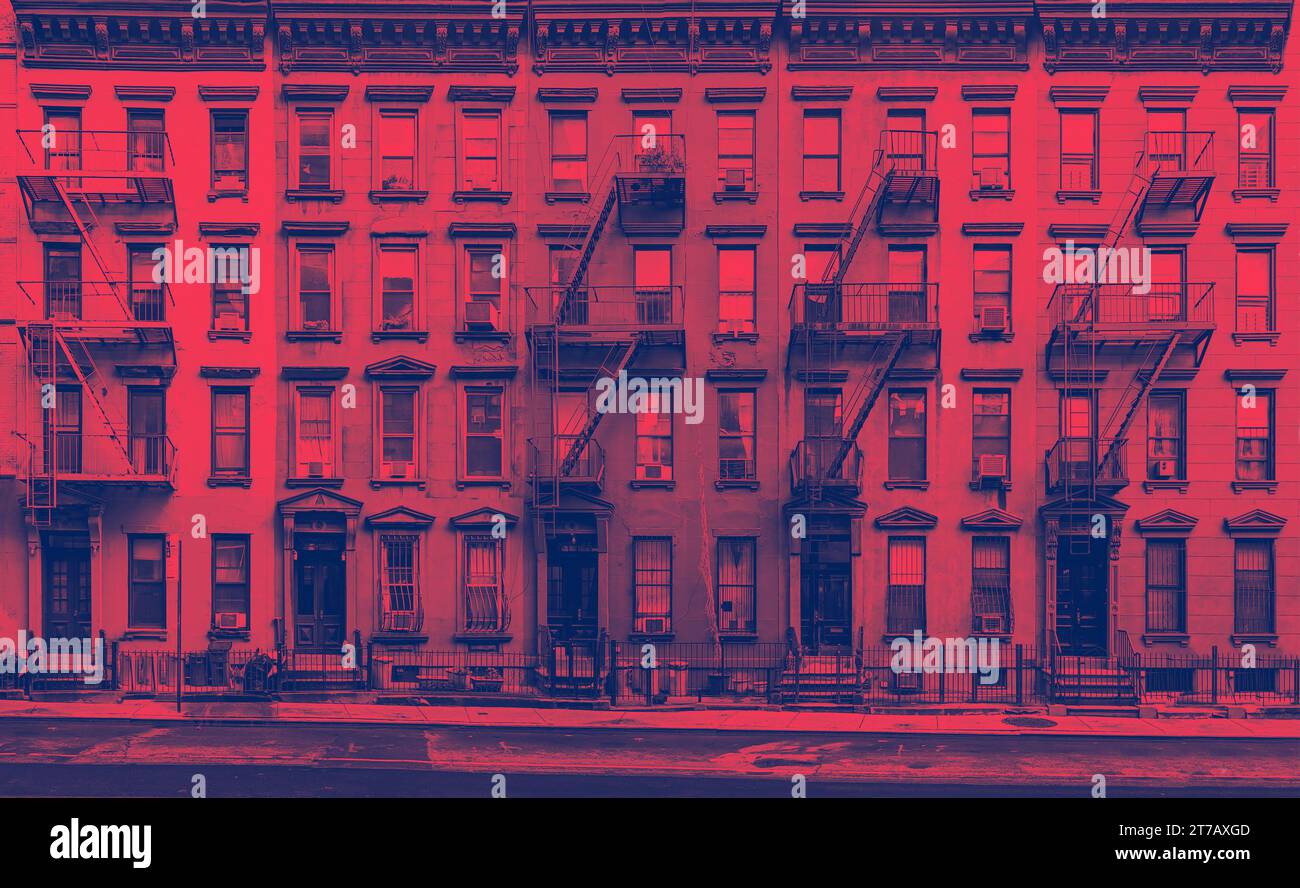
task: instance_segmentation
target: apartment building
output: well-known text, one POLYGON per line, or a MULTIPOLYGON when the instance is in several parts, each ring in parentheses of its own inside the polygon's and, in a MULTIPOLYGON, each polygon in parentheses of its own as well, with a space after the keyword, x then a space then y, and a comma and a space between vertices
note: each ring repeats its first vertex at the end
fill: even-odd
POLYGON ((1182 11, 1114 0, 1099 18, 1089 2, 837 3, 399 2, 223 0, 137 4, 12 0, 15 53, 8 60, 14 178, 4 208, 15 280, 4 287, 4 350, 16 359, 0 403, 5 428, 0 543, 16 577, 0 594, 3 633, 105 637, 137 670, 166 668, 150 651, 276 652, 283 674, 318 673, 336 687, 430 688, 455 661, 492 687, 493 671, 528 664, 517 691, 598 692, 616 658, 609 643, 701 651, 806 677, 840 673, 839 661, 903 636, 982 637, 1082 663, 1241 650, 1299 654, 1295 360, 1298 150, 1290 129, 1289 2, 1217 2, 1182 11), (159 247, 173 274, 156 280, 159 247))

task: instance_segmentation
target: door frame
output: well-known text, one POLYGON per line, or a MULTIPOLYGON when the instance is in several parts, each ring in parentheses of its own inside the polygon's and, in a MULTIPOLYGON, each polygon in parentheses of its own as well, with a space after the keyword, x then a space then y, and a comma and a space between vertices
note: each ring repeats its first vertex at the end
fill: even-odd
POLYGON ((1095 538, 1083 532, 1060 536, 1055 567, 1056 575, 1056 595, 1052 617, 1054 631, 1062 654, 1069 656, 1104 656, 1109 654, 1111 629, 1110 599, 1111 595, 1110 558, 1110 542, 1105 538, 1095 538), (1095 616, 1097 620, 1096 639, 1081 639, 1077 636, 1079 608, 1073 582, 1067 585, 1062 580, 1069 564, 1086 558, 1093 560, 1094 578, 1102 585, 1094 599, 1095 616), (1073 624, 1068 641, 1060 629, 1067 588, 1071 593, 1067 600, 1073 605, 1073 624), (1070 546, 1075 539, 1088 541, 1090 550, 1087 556, 1070 554, 1070 546))

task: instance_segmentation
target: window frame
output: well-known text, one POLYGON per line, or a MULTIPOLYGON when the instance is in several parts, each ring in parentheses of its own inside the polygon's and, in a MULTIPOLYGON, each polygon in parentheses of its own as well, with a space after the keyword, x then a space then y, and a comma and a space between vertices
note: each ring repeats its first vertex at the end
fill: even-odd
POLYGON ((499 635, 508 631, 511 620, 511 610, 506 588, 506 547, 507 539, 494 537, 491 533, 476 531, 462 531, 457 542, 457 582, 460 616, 458 620, 459 632, 466 635, 499 635), (471 604, 470 591, 478 586, 487 588, 487 584, 471 584, 470 549, 472 544, 481 544, 492 549, 495 566, 495 580, 492 605, 496 618, 483 625, 475 625, 472 616, 475 609, 471 604))
POLYGON ((1144 602, 1146 631, 1152 633, 1182 635, 1187 633, 1188 587, 1186 538, 1152 538, 1146 540, 1144 554, 1144 602), (1176 581, 1153 579, 1153 567, 1159 563, 1153 556, 1158 551, 1170 549, 1175 555, 1174 566, 1178 574, 1176 581), (1153 593, 1169 594, 1172 607, 1162 616, 1171 617, 1171 625, 1156 625, 1157 621, 1153 620, 1153 593))
POLYGON ((1005 194, 1013 190, 1012 177, 1012 128, 1011 123, 1012 111, 1010 107, 974 107, 972 111, 972 137, 971 150, 972 172, 972 191, 980 195, 997 194, 1005 194), (975 123, 981 119, 999 119, 1005 121, 1005 149, 1001 152, 977 152, 977 135, 981 132, 975 123), (1005 167, 1003 186, 1001 190, 981 190, 980 176, 982 168, 979 163, 980 159, 1000 159, 1005 167))
MULTIPOLYGON (((250 112, 247 108, 223 108, 210 110, 210 191, 217 195, 243 195, 248 193, 251 177, 250 150, 251 131, 250 112), (218 157, 218 124, 222 121, 243 123, 239 131, 242 135, 242 166, 224 170, 220 168, 218 157), (233 186, 225 182, 226 175, 219 175, 219 173, 235 176, 240 184, 233 186)), ((219 130, 225 132, 237 132, 233 130, 219 130)))
POLYGON ((918 629, 925 634, 927 618, 926 607, 928 573, 926 537, 917 535, 891 535, 886 538, 886 637, 910 636, 918 629), (900 553, 905 544, 909 546, 915 544, 920 550, 920 583, 894 583, 896 546, 900 553), (896 608, 901 607, 900 597, 919 588, 918 605, 919 625, 910 625, 905 629, 899 628, 899 619, 907 614, 896 613, 896 608))
MULTIPOLYGON (((233 280, 227 275, 225 280, 213 280, 211 284, 211 312, 209 332, 220 335, 235 336, 247 335, 251 332, 250 297, 244 284, 237 278, 233 280), (225 329, 217 326, 218 317, 229 316, 218 312, 219 293, 225 296, 227 304, 240 306, 242 310, 236 317, 242 320, 242 327, 235 329, 225 329)), ((248 243, 221 244, 221 249, 243 251, 246 256, 254 248, 248 243)))
POLYGON ((335 129, 335 110, 332 106, 302 105, 293 108, 290 147, 290 162, 293 173, 290 179, 290 190, 309 194, 326 193, 337 190, 340 179, 337 141, 334 137, 335 129), (303 125, 306 120, 324 119, 328 143, 323 151, 313 146, 311 150, 305 151, 302 142, 303 125), (328 181, 323 184, 303 182, 302 159, 308 157, 324 156, 327 160, 329 172, 328 181))
POLYGON ((217 479, 251 479, 251 386, 210 386, 211 411, 210 416, 210 425, 211 446, 210 477, 217 479), (238 426, 219 427, 217 408, 219 396, 237 396, 243 401, 243 423, 238 426), (218 462, 218 440, 224 437, 242 438, 243 444, 242 469, 220 466, 218 462))
MULTIPOLYGON (((982 455, 1003 455, 1006 461, 1006 480, 1009 484, 1012 474, 1012 445, 1013 435, 1012 390, 1008 388, 988 388, 980 387, 972 390, 971 407, 972 480, 979 480, 979 460, 982 455), (1006 433, 997 435, 980 433, 979 418, 1005 415, 1006 433), (1004 399, 1005 411, 999 414, 977 412, 977 405, 982 397, 1000 397, 1004 399), (981 441, 1002 442, 1002 449, 982 452, 977 443, 981 441)), ((997 445, 989 444, 990 448, 997 445)))
POLYGON ((506 479, 508 472, 509 455, 507 431, 508 425, 508 405, 505 385, 497 383, 484 383, 463 386, 459 396, 461 427, 461 441, 459 465, 461 481, 499 483, 506 479), (499 424, 495 434, 483 433, 471 433, 469 415, 471 396, 492 395, 499 399, 499 424), (494 439, 499 442, 499 470, 495 475, 470 475, 469 470, 469 446, 471 438, 494 439))
POLYGON ((423 274, 424 264, 424 249, 420 239, 406 238, 374 237, 372 295, 372 333, 377 336, 403 337, 420 336, 427 334, 425 322, 423 274), (404 328, 390 328, 386 326, 385 299, 388 293, 384 286, 384 258, 386 254, 410 254, 412 258, 410 302, 410 323, 404 328))
POLYGON ((471 303, 484 302, 497 305, 497 333, 509 328, 506 321, 510 291, 510 279, 509 244, 505 242, 477 242, 463 243, 459 251, 462 264, 462 269, 459 278, 458 311, 460 318, 459 325, 461 332, 468 332, 467 308, 471 303), (495 256, 501 256, 503 273, 501 277, 492 277, 498 283, 495 293, 490 294, 487 290, 476 292, 473 288, 475 256, 488 255, 489 265, 495 265, 495 256))
POLYGON ((310 461, 304 460, 302 426, 304 415, 302 404, 305 398, 327 400, 329 410, 328 463, 323 465, 320 480, 339 478, 338 404, 334 385, 305 384, 295 386, 293 392, 289 463, 291 480, 305 480, 315 477, 301 468, 310 461))
POLYGON ((554 194, 567 195, 586 195, 590 189, 590 125, 589 116, 586 111, 566 109, 548 111, 549 158, 548 183, 550 192, 554 194), (581 124, 582 148, 581 153, 561 152, 557 151, 557 122, 566 121, 581 124), (577 187, 560 187, 560 182, 569 182, 569 179, 561 179, 556 177, 557 165, 572 165, 575 171, 580 163, 582 175, 577 187))
POLYGON ((971 594, 972 632, 978 632, 974 619, 979 615, 990 614, 1003 616, 1005 623, 1004 632, 998 635, 1010 634, 1012 629, 1011 541, 1009 535, 976 535, 971 538, 971 594), (986 554, 995 552, 1002 565, 982 566, 980 556, 982 546, 986 554), (996 611, 980 609, 981 603, 998 599, 996 603, 1000 608, 996 611), (981 584, 982 571, 987 573, 988 581, 981 584))
MULTIPOLYGON (((220 613, 241 612, 245 617, 245 628, 239 632, 246 633, 251 623, 251 534, 214 533, 210 535, 211 547, 212 631, 229 631, 218 629, 216 614, 220 613), (234 543, 241 544, 243 551, 243 580, 239 582, 221 581, 218 576, 219 565, 217 556, 219 545, 234 543), (234 611, 220 608, 223 597, 219 591, 221 587, 242 587, 242 609, 234 611)), ((227 596, 226 601, 232 600, 227 596)))
POLYGON ((375 387, 375 410, 373 478, 374 483, 400 484, 405 483, 423 483, 422 430, 423 406, 421 402, 421 385, 408 383, 396 384, 381 383, 375 387), (386 395, 409 395, 412 400, 412 429, 410 434, 385 432, 385 399, 386 395), (408 474, 401 476, 392 474, 392 465, 401 460, 386 460, 384 455, 385 443, 388 438, 399 439, 411 439, 410 469, 408 474))
POLYGON ((421 191, 423 180, 421 174, 421 115, 419 106, 385 105, 375 108, 373 151, 372 189, 380 196, 398 196, 415 194, 421 191), (410 121, 412 141, 410 158, 411 178, 408 187, 387 188, 384 173, 385 161, 389 159, 406 159, 406 155, 385 155, 385 122, 394 119, 410 121))
POLYGON ((1059 134, 1058 138, 1059 172, 1058 186, 1061 192, 1068 193, 1093 192, 1100 189, 1099 180, 1100 108, 1060 108, 1058 115, 1059 134), (1068 181, 1066 172, 1067 158, 1065 139, 1066 119, 1075 118, 1090 118, 1092 129, 1092 146, 1090 154, 1070 154, 1070 158, 1086 159, 1089 166, 1089 176, 1087 187, 1080 187, 1068 181))
POLYGON ((458 190, 468 194, 492 194, 505 192, 505 160, 503 153, 504 116, 502 107, 459 107, 457 114, 457 174, 458 190), (469 150, 470 135, 468 120, 494 120, 494 134, 495 150, 493 154, 471 154, 469 150), (472 161, 491 161, 495 169, 491 187, 476 187, 477 180, 471 179, 469 167, 472 161))
MULTIPOLYGON (((675 464, 674 403, 669 403, 667 409, 647 410, 634 414, 634 484, 669 482, 674 481, 675 464), (667 450, 669 457, 667 462, 641 462, 641 444, 643 439, 647 441, 667 441, 667 450), (667 417, 655 422, 654 431, 643 430, 643 425, 648 426, 648 421, 642 423, 645 416, 667 417), (653 478, 644 470, 654 466, 659 467, 659 477, 653 478)), ((647 395, 647 406, 661 407, 660 394, 652 392, 647 395)), ((671 389, 665 397, 672 402, 673 396, 671 389)))
POLYGON ((338 253, 335 243, 330 241, 316 241, 296 240, 291 243, 292 254, 290 265, 291 285, 290 289, 291 297, 289 333, 295 335, 337 335, 341 333, 341 320, 338 316, 338 307, 341 302, 340 284, 338 278, 338 253), (327 273, 329 288, 325 293, 328 316, 324 327, 307 328, 303 309, 302 270, 302 257, 307 254, 323 254, 327 256, 327 273))
POLYGON ((1254 116, 1268 118, 1268 145, 1261 149, 1258 143, 1255 149, 1248 149, 1243 146, 1240 137, 1237 141, 1238 153, 1238 189, 1248 190, 1259 189, 1264 190, 1277 188, 1276 169, 1277 164, 1276 145, 1277 107, 1245 107, 1237 109, 1238 135, 1249 121, 1244 118, 1254 116), (1248 183, 1244 174, 1250 160, 1259 161, 1261 158, 1266 169, 1265 183, 1248 183))
POLYGON ((169 543, 166 534, 148 533, 127 533, 128 553, 127 620, 128 628, 132 630, 164 630, 168 629, 167 596, 167 567, 169 543), (156 579, 138 580, 135 575, 135 566, 137 562, 136 551, 137 544, 146 541, 157 541, 160 547, 160 555, 158 560, 159 574, 156 579), (137 588, 143 584, 160 587, 158 591, 160 614, 158 623, 144 622, 141 618, 137 601, 137 588))
POLYGON ((735 326, 740 332, 752 332, 756 329, 757 317, 758 250, 756 245, 750 244, 718 245, 717 250, 718 286, 718 309, 719 331, 735 326), (723 288, 723 255, 748 254, 750 285, 749 290, 727 290, 723 288), (724 305, 743 301, 748 299, 748 310, 747 317, 729 317, 724 314, 724 305))
POLYGON ((1185 481, 1187 477, 1186 460, 1188 446, 1187 401, 1187 391, 1183 389, 1160 389, 1151 391, 1147 401, 1147 432, 1146 477, 1147 481, 1185 481), (1155 415, 1153 408, 1156 401, 1173 401, 1177 410, 1178 427, 1176 436, 1154 436, 1153 422, 1155 415), (1157 478, 1154 472, 1155 463, 1170 458, 1158 456, 1154 445, 1158 441, 1174 441, 1177 446, 1177 455, 1174 459, 1176 466, 1175 474, 1170 478, 1163 479, 1157 478))
POLYGON ((804 110, 802 118, 801 190, 806 193, 819 194, 840 194, 843 190, 843 114, 841 108, 809 108, 804 110), (810 119, 833 119, 836 125, 836 146, 833 155, 809 150, 808 123, 810 119), (824 161, 835 160, 835 187, 831 189, 811 188, 809 178, 809 160, 814 161, 824 161))
POLYGON ((376 594, 379 613, 379 628, 381 632, 408 633, 415 632, 422 628, 422 579, 421 560, 422 554, 421 533, 413 531, 389 529, 385 528, 375 534, 376 578, 376 594), (401 569, 401 565, 392 566, 389 556, 389 544, 400 544, 409 546, 409 563, 410 579, 400 584, 409 586, 410 608, 396 609, 392 607, 394 587, 399 584, 392 579, 392 571, 401 569), (404 620, 395 619, 399 615, 406 615, 404 620))
MULTIPOLYGON (((736 535, 726 535, 715 538, 715 554, 716 622, 720 636, 751 636, 757 634, 757 590, 758 586, 757 555, 758 538, 754 536, 736 535), (722 550, 725 544, 744 544, 747 555, 749 583, 724 583, 722 550), (734 604, 738 598, 744 601, 743 613, 748 613, 748 619, 735 626, 724 626, 724 604, 734 604), (740 590, 729 593, 725 590, 740 590)), ((736 613, 734 606, 730 613, 736 613)))
POLYGON ((1277 332, 1277 278, 1276 247, 1272 245, 1240 245, 1235 248, 1234 261, 1234 331, 1239 334, 1271 334, 1277 332), (1260 302, 1263 302, 1266 325, 1263 329, 1248 329, 1242 325, 1243 300, 1241 267, 1242 257, 1246 255, 1263 255, 1267 257, 1268 273, 1268 285, 1266 294, 1246 294, 1249 304, 1257 309, 1260 302))
MULTIPOLYGON (((1011 334, 1014 330, 1012 313, 1014 285, 1013 245, 1005 243, 972 244, 972 296, 973 318, 976 333, 980 332, 979 328, 981 309, 985 307, 1004 307, 1006 314, 1006 334, 1011 334), (1004 255, 1006 259, 1006 290, 984 290, 980 288, 981 274, 978 258, 982 256, 1004 255)), ((1000 270, 984 269, 984 275, 1001 274, 1000 270)))
POLYGON ((929 403, 928 392, 923 388, 891 388, 888 393, 887 404, 887 479, 891 482, 925 482, 928 478, 928 433, 929 403), (895 397, 914 397, 919 396, 922 410, 922 429, 920 434, 904 434, 896 431, 893 404, 895 397), (895 443, 920 441, 919 472, 913 475, 899 474, 905 466, 900 465, 896 466, 896 462, 903 459, 902 455, 895 457, 895 443))
POLYGON ((1256 637, 1269 637, 1277 634, 1277 594, 1276 541, 1270 538, 1238 538, 1234 541, 1234 573, 1233 578, 1234 634, 1239 636, 1256 637), (1242 596, 1256 590, 1243 590, 1242 554, 1248 549, 1257 547, 1266 553, 1267 563, 1267 589, 1262 591, 1267 612, 1267 627, 1247 625, 1243 620, 1242 596))
POLYGON ((1276 483, 1276 390, 1260 388, 1254 393, 1255 405, 1252 410, 1261 409, 1260 399, 1266 400, 1266 426, 1242 426, 1241 421, 1241 411, 1245 409, 1240 392, 1233 392, 1236 400, 1234 423, 1234 439, 1235 443, 1234 466, 1235 481, 1241 482, 1276 483), (1242 441, 1264 441, 1266 453, 1263 457, 1243 460, 1242 453, 1242 441), (1252 478, 1244 477, 1242 472, 1243 462, 1250 464, 1263 463, 1265 478, 1252 478), (1243 430, 1256 430, 1263 428, 1267 433, 1266 437, 1241 435, 1243 430))
POLYGON ((632 635, 657 635, 670 634, 673 630, 674 537, 665 535, 633 536, 632 567, 632 635), (665 546, 667 554, 666 568, 661 564, 642 566, 642 546, 665 546), (644 608, 648 597, 657 598, 661 596, 665 599, 666 607, 652 611, 644 608), (646 620, 663 619, 665 624, 662 630, 651 632, 646 626, 646 620), (652 595, 650 590, 657 590, 657 594, 652 595), (667 577, 664 583, 663 575, 666 571, 667 577))
POLYGON ((725 169, 745 169, 745 189, 737 194, 753 194, 756 190, 757 114, 754 109, 728 109, 716 111, 717 182, 720 193, 725 185, 725 169), (723 126, 723 120, 748 121, 749 148, 747 153, 723 152, 723 131, 744 131, 746 126, 723 126), (725 161, 735 161, 734 165, 728 165, 725 161))
MULTIPOLYGON (((718 408, 718 480, 724 482, 757 482, 757 452, 758 403, 757 390, 752 388, 735 389, 729 388, 717 390, 718 408), (742 428, 734 432, 724 429, 722 423, 723 412, 722 401, 729 397, 746 397, 751 401, 750 413, 752 428, 747 432, 742 428), (739 475, 725 468, 727 461, 736 461, 737 457, 724 457, 724 445, 725 441, 739 441, 743 452, 745 441, 749 443, 748 451, 752 456, 748 459, 740 458, 748 464, 739 475)), ((736 417, 742 417, 743 413, 737 410, 736 417)))

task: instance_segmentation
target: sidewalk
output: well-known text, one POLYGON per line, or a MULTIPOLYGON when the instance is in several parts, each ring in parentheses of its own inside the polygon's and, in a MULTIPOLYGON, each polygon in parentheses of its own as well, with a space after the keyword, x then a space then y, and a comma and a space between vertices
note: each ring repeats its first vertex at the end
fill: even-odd
POLYGON ((745 731, 782 734, 823 733, 910 734, 1093 737, 1211 738, 1226 739, 1300 739, 1300 719, 1164 718, 1129 718, 1083 715, 935 714, 931 715, 759 710, 582 710, 578 709, 283 702, 186 702, 178 714, 174 703, 151 700, 50 702, 0 699, 0 718, 70 719, 272 725, 277 724, 340 724, 413 727, 538 728, 655 731, 745 731))

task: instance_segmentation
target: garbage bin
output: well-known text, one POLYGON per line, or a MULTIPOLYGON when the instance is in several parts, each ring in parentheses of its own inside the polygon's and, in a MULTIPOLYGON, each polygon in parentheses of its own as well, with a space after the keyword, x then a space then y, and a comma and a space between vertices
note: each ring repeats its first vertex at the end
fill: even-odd
POLYGON ((666 674, 660 678, 660 688, 671 697, 682 697, 688 694, 688 668, 687 663, 680 661, 670 661, 662 664, 661 668, 666 670, 666 674))

